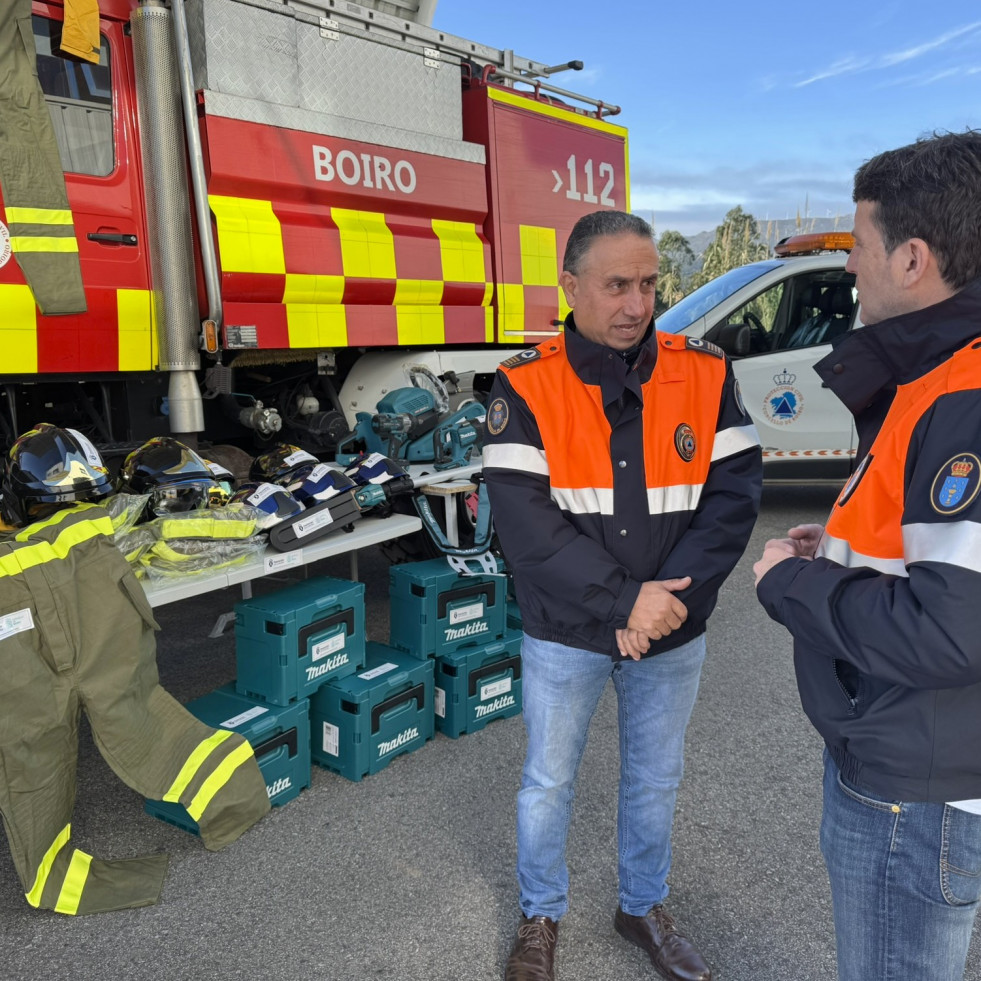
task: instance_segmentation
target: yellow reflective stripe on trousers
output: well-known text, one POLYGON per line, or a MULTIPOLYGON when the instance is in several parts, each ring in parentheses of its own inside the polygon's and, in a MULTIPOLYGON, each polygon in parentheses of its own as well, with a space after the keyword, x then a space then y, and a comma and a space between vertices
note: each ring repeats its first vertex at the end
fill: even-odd
POLYGON ((34 907, 38 907, 49 875, 54 862, 60 851, 69 840, 71 828, 70 822, 56 838, 45 854, 39 866, 33 887, 26 895, 27 902, 34 907))
POLYGON ((174 782, 162 799, 167 802, 179 802, 180 797, 189 784, 200 767, 212 752, 216 748, 233 734, 228 730, 218 730, 199 744, 187 759, 174 782))
POLYGON ((8 223, 59 225, 73 225, 72 211, 66 209, 51 209, 16 207, 5 207, 6 214, 8 223))
POLYGON ((215 770, 207 779, 187 809, 189 816, 197 822, 212 799, 232 777, 236 769, 253 756, 253 749, 249 743, 245 742, 230 754, 215 770))
POLYGON ((10 243, 12 251, 16 253, 40 253, 44 252, 63 253, 78 253, 78 244, 76 238, 72 237, 57 238, 53 237, 10 236, 10 243))
POLYGON ((75 849, 59 895, 54 908, 55 912, 70 915, 77 915, 82 894, 88 875, 93 856, 75 849))
POLYGON ((47 562, 65 558, 73 547, 98 536, 110 537, 113 533, 111 518, 107 517, 87 520, 64 530, 57 538, 54 543, 38 542, 0 556, 0 577, 17 575, 29 569, 47 562))

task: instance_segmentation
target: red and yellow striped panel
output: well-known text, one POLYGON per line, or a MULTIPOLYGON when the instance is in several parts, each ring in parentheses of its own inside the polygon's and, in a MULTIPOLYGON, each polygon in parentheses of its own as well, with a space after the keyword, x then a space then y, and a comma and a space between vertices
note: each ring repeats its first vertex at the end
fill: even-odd
POLYGON ((1 283, 0 288, 0 348, 3 352, 4 374, 38 374, 62 372, 87 372, 152 370, 159 362, 151 294, 148 290, 128 289, 86 289, 88 311, 84 314, 42 318, 38 311, 30 288, 23 284, 1 283))
POLYGON ((585 214, 601 208, 629 209, 627 131, 622 127, 553 102, 540 101, 514 89, 491 85, 475 85, 464 92, 463 107, 464 139, 486 144, 491 206, 487 232, 494 251, 498 317, 498 341, 511 344, 537 343, 556 330, 552 322, 564 319, 569 310, 558 284, 560 262, 569 234, 576 221, 585 214))
POLYGON ((211 194, 209 200, 216 222, 222 270, 225 322, 230 325, 256 325, 259 348, 301 348, 392 345, 433 345, 488 342, 493 339, 489 245, 474 223, 370 211, 275 202, 211 194))

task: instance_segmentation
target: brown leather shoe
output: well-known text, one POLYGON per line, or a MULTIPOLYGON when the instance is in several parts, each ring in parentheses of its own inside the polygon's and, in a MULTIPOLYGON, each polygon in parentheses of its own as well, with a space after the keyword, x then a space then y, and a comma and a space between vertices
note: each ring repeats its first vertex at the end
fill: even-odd
POLYGON ((669 981, 711 981, 711 972, 701 955, 691 942, 678 929, 672 917, 662 905, 656 905, 644 916, 634 916, 626 914, 618 907, 614 920, 615 929, 624 938, 647 952, 656 971, 669 981))
POLYGON ((512 950, 505 969, 504 981, 554 981, 554 956, 558 926, 557 922, 542 916, 529 918, 522 916, 512 950))

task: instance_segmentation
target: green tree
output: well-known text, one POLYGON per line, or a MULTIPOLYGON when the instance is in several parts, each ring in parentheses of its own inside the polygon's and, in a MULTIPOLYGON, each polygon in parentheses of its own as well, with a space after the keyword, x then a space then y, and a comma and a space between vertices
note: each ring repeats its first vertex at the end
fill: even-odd
POLYGON ((769 247, 761 239, 757 220, 738 206, 728 212, 722 224, 716 228, 715 238, 705 251, 702 269, 693 277, 690 286, 691 290, 734 268, 769 257, 769 247))
POLYGON ((656 295, 655 316, 659 314, 680 300, 686 293, 686 282, 690 268, 694 264, 696 257, 687 239, 679 231, 669 230, 661 234, 657 243, 660 259, 659 274, 656 295))

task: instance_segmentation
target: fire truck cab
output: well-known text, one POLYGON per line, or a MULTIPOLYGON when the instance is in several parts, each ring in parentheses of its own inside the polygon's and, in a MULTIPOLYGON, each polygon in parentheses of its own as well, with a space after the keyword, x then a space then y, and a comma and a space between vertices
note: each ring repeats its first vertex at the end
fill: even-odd
POLYGON ((776 257, 736 268, 695 290, 658 318, 657 329, 713 341, 730 355, 746 407, 757 427, 764 450, 764 473, 768 478, 835 479, 846 477, 853 467, 858 442, 851 415, 811 368, 829 352, 834 338, 862 326, 854 275, 844 269, 853 240, 849 232, 793 236, 777 245, 776 257))
POLYGON ((564 90, 550 80, 553 73, 582 63, 552 66, 438 31, 429 24, 435 0, 367 0, 362 4, 324 0, 99 0, 97 60, 81 60, 62 51, 63 0, 33 0, 31 21, 38 77, 57 140, 84 291, 84 304, 72 312, 50 315, 21 268, 15 217, 33 213, 29 202, 13 200, 0 172, 0 443, 42 420, 80 427, 102 446, 136 442, 164 432, 255 447, 279 439, 326 453, 385 392, 431 373, 462 399, 472 373, 491 370, 517 346, 538 343, 567 311, 557 279, 568 230, 581 215, 599 208, 628 209, 626 130, 608 120, 619 108, 564 90))

